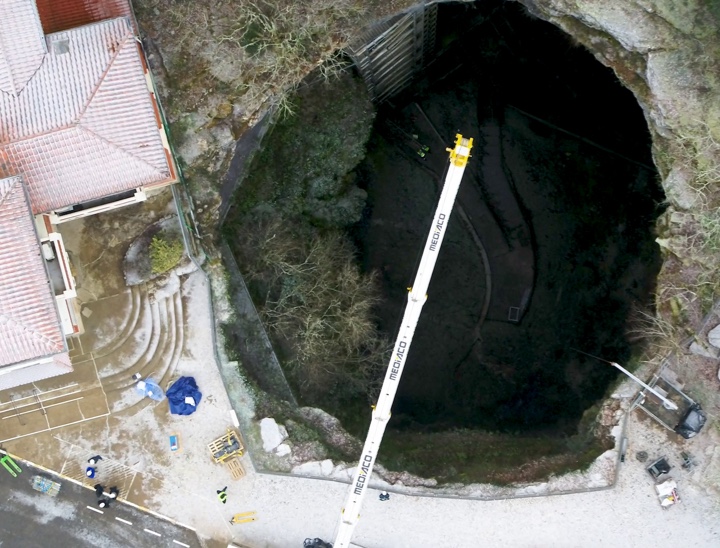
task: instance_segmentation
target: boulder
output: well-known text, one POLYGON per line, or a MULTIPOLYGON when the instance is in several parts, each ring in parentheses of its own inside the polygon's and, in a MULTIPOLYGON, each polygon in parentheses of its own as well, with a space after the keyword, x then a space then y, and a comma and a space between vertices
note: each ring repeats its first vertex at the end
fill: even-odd
POLYGON ((281 457, 289 455, 291 453, 291 449, 289 445, 284 443, 281 444, 276 447, 275 451, 276 455, 280 456, 281 457))
POLYGON ((708 342, 714 347, 720 349, 720 324, 713 329, 707 334, 708 342))
POLYGON ((321 463, 316 461, 312 461, 297 466, 292 469, 292 473, 295 474, 305 476, 320 477, 322 473, 321 463))
POLYGON ((332 460, 328 459, 321 461, 320 466, 322 476, 329 476, 332 474, 334 466, 332 460))
POLYGON ((698 356, 716 359, 718 358, 719 353, 717 349, 710 346, 702 345, 697 342, 693 342, 690 346, 689 349, 691 353, 698 356))
POLYGON ((266 452, 273 452, 287 437, 287 433, 283 426, 278 425, 273 418, 263 418, 260 422, 261 435, 263 443, 263 447, 266 452))

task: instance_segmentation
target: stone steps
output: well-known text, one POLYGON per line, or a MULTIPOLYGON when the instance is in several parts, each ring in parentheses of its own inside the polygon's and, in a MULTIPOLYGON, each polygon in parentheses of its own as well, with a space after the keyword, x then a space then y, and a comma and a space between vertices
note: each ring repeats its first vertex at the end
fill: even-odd
POLYGON ((165 390, 173 376, 184 347, 184 322, 181 292, 177 292, 170 297, 160 302, 158 307, 159 313, 157 321, 153 323, 153 330, 158 332, 157 340, 152 349, 145 353, 142 358, 125 370, 121 376, 116 376, 111 384, 106 385, 106 392, 114 415, 133 416, 148 406, 156 404, 153 400, 146 398, 139 399, 128 405, 126 401, 127 392, 134 389, 135 382, 132 378, 133 373, 140 373, 142 378, 151 377, 165 390))
POLYGON ((169 387, 170 382, 175 373, 176 368, 182 355, 184 349, 185 335, 185 330, 184 311, 181 292, 177 292, 174 296, 175 312, 174 320, 175 342, 172 355, 170 358, 169 363, 159 383, 161 387, 165 390, 169 387))
POLYGON ((127 319, 119 335, 108 345, 93 350, 93 353, 96 358, 100 358, 116 352, 119 348, 125 344, 136 328, 147 297, 146 293, 141 286, 133 286, 128 289, 131 295, 131 313, 127 315, 127 319))
MULTIPOLYGON (((134 384, 131 376, 137 373, 145 376, 147 363, 165 343, 165 334, 162 327, 167 321, 167 304, 163 301, 150 304, 151 316, 151 324, 144 330, 145 343, 142 351, 136 359, 126 363, 121 371, 101 378, 106 391, 110 391, 134 384)), ((121 358, 120 354, 117 358, 121 358)))

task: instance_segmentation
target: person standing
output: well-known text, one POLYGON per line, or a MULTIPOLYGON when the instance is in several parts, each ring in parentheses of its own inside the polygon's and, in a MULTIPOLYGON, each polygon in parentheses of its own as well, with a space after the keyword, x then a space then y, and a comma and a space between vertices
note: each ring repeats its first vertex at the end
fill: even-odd
POLYGON ((227 491, 227 486, 220 490, 217 490, 218 498, 223 504, 226 504, 227 498, 227 494, 226 489, 227 491))

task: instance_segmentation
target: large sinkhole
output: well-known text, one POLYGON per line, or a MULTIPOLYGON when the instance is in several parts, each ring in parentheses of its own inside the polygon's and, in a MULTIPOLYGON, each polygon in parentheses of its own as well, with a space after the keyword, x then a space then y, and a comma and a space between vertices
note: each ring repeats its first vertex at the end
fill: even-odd
MULTIPOLYGON (((518 3, 488 2, 438 6, 437 49, 419 78, 374 112, 362 79, 347 74, 329 84, 303 82, 293 100, 297 115, 281 119, 272 127, 239 190, 223 228, 285 372, 283 377, 262 348, 253 350, 254 323, 230 327, 225 331, 244 366, 263 390, 289 400, 287 379, 301 405, 321 407, 338 416, 346 428, 361 439, 365 434, 388 359, 383 353, 396 335, 444 179, 450 145, 458 132, 474 139, 474 150, 463 179, 412 345, 379 457, 385 466, 447 481, 524 481, 589 464, 607 445, 592 422, 617 370, 592 356, 630 365, 636 350, 629 343, 628 327, 637 311, 649 308, 661 259, 652 232, 663 198, 650 153, 650 139, 641 108, 627 89, 583 47, 555 27, 528 15, 518 3)), ((295 414, 287 427, 307 442, 308 432, 299 426, 307 417, 295 414)), ((272 416, 277 411, 268 398, 257 402, 258 412, 272 416)), ((357 453, 340 446, 341 458, 356 459, 357 453)))
POLYGON ((380 110, 366 158, 357 170, 370 198, 363 219, 353 232, 366 270, 380 272, 384 301, 377 309, 380 327, 391 338, 395 337, 448 162, 445 150, 457 131, 475 139, 475 151, 466 171, 393 409, 393 430, 445 430, 458 427, 514 432, 573 433, 584 411, 603 396, 618 372, 588 354, 623 363, 633 355, 626 331, 633 312, 648 305, 660 263, 652 229, 663 197, 650 156, 650 138, 640 106, 609 69, 560 30, 531 16, 515 3, 483 2, 476 5, 440 5, 438 17, 438 56, 426 69, 422 78, 380 110))

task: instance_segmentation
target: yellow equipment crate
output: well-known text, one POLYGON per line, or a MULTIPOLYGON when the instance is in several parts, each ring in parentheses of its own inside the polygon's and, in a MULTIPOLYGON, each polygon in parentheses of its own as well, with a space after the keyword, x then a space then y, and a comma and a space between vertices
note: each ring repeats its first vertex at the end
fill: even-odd
POLYGON ((239 433, 233 430, 228 429, 227 433, 221 437, 208 444, 208 448, 212 456, 213 461, 217 463, 222 463, 234 457, 241 457, 244 453, 244 447, 239 433))

